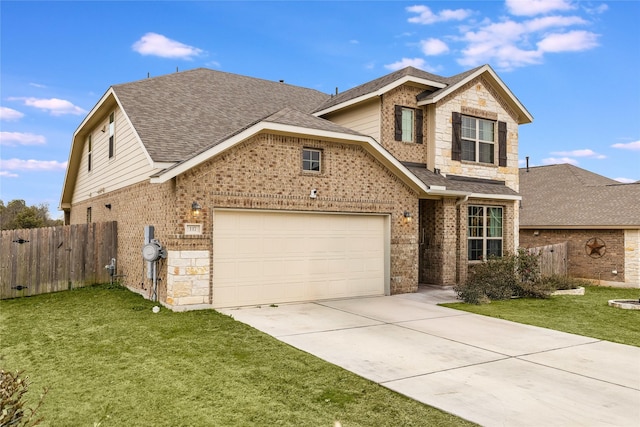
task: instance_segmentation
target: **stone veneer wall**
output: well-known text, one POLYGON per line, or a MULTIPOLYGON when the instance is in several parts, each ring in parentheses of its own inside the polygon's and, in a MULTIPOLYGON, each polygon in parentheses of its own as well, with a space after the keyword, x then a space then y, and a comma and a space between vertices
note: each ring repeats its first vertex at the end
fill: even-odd
POLYGON ((428 161, 429 168, 435 167, 441 169, 442 173, 449 174, 504 181, 509 188, 519 191, 518 136, 518 124, 516 120, 516 115, 483 78, 478 77, 467 84, 454 94, 446 97, 439 101, 436 106, 437 110, 433 145, 429 144, 428 161), (463 112, 461 114, 507 122, 507 167, 501 167, 497 165, 498 156, 497 151, 497 135, 496 139, 496 165, 491 165, 465 161, 455 161, 451 160, 452 136, 452 112, 463 112))
POLYGON ((542 229, 538 230, 528 229, 520 229, 520 246, 525 248, 536 247, 560 243, 568 242, 568 275, 572 277, 624 284, 626 276, 626 265, 625 258, 626 246, 624 230, 571 230, 567 229, 559 230, 542 229), (594 237, 601 239, 606 243, 606 253, 600 258, 592 258, 586 253, 585 244, 594 237), (534 235, 535 231, 539 235, 534 235))
POLYGON ((210 270, 210 251, 203 250, 199 251, 168 251, 167 262, 167 286, 165 303, 172 308, 183 306, 206 305, 210 304, 210 281, 211 277, 210 270))
POLYGON ((635 229, 633 230, 625 230, 625 241, 624 245, 625 259, 625 283, 631 286, 640 288, 640 229, 635 229))

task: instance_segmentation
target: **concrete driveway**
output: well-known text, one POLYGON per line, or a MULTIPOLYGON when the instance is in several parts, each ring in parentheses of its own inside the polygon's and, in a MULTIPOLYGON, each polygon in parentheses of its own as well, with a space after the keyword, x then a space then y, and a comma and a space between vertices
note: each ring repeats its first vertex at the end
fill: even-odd
POLYGON ((437 306, 437 302, 456 301, 452 290, 425 288, 419 293, 384 297, 362 298, 284 305, 269 307, 218 310, 286 343, 416 400, 485 426, 640 426, 640 348, 486 317, 437 306))

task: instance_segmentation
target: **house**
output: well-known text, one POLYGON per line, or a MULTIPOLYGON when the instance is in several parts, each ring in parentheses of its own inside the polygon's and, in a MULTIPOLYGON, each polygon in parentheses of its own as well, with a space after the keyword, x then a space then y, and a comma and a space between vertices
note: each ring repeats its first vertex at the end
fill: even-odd
POLYGON ((520 169, 520 192, 522 199, 520 218, 520 246, 525 247, 536 247, 559 243, 568 242, 567 267, 569 276, 588 279, 604 285, 640 288, 640 182, 624 184, 569 164, 559 164, 520 169))
MULTIPOLYGON (((110 87, 74 132, 60 204, 66 223, 118 221, 117 274, 125 285, 174 309, 237 306, 415 292, 419 283, 451 285, 465 280, 469 265, 491 254, 514 252, 518 241, 518 126, 532 121, 531 115, 492 69, 486 65, 446 78, 408 67, 333 96, 298 86, 201 68, 110 87), (143 260, 141 249, 150 239, 149 224, 167 256, 151 263, 143 260)), ((147 257, 160 254, 151 247, 147 257)))

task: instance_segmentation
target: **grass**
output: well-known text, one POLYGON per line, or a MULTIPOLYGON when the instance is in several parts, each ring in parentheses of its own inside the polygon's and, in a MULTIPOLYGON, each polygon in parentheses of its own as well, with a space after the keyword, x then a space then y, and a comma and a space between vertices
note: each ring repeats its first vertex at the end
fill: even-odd
POLYGON ((557 330, 614 342, 636 346, 640 347, 640 310, 625 310, 608 306, 608 301, 612 299, 640 299, 640 290, 591 286, 586 286, 584 296, 553 296, 548 299, 534 299, 528 298, 494 301, 488 304, 478 305, 459 303, 441 304, 444 306, 474 313, 557 330))
POLYGON ((6 370, 24 370, 31 381, 28 406, 34 406, 44 386, 50 389, 38 414, 44 417, 43 426, 333 426, 336 419, 344 426, 436 426, 475 425, 452 415, 419 403, 283 343, 250 327, 212 310, 176 313, 163 309, 157 314, 152 314, 153 303, 123 288, 103 285, 70 291, 0 302, 0 363, 6 370))

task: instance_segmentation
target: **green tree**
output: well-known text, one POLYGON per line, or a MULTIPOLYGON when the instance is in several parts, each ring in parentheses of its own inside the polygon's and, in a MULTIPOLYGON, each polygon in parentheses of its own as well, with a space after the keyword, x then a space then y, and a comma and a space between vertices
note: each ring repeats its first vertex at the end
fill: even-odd
POLYGON ((17 229, 33 228, 62 225, 62 220, 54 220, 50 218, 49 213, 48 204, 44 203, 39 205, 27 206, 24 200, 17 199, 8 202, 6 206, 2 200, 0 200, 0 229, 4 230, 17 229))

